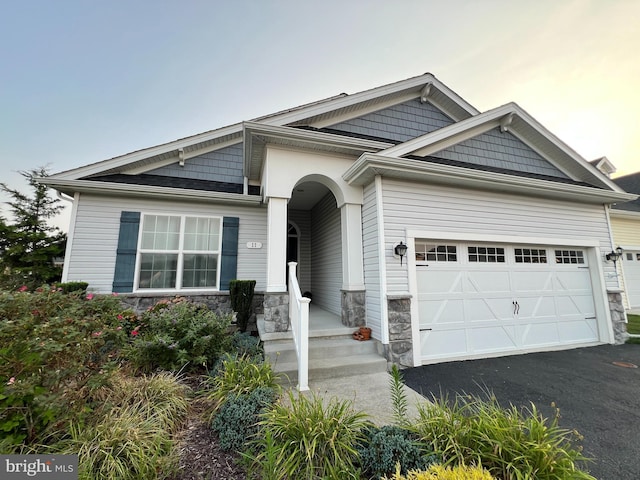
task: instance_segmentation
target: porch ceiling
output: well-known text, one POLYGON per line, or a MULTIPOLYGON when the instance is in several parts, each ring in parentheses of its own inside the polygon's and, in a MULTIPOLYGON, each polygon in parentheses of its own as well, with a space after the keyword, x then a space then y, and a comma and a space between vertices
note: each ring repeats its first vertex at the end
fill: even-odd
POLYGON ((317 182, 304 182, 295 187, 288 205, 289 209, 300 210, 310 210, 330 191, 327 187, 317 182))

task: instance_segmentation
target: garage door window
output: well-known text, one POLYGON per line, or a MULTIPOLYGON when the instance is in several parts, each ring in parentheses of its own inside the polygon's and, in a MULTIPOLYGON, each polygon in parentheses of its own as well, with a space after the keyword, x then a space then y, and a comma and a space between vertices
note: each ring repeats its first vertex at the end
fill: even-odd
POLYGON ((454 245, 439 245, 417 242, 416 243, 416 261, 448 262, 457 262, 457 247, 454 245))
POLYGON ((504 248, 500 247, 468 246, 468 256, 469 262, 490 263, 505 263, 505 252, 504 248))
POLYGON ((584 252, 579 250, 555 250, 555 256, 557 264, 585 264, 584 252))
POLYGON ((527 248, 517 248, 514 250, 515 256, 515 263, 536 264, 547 264, 547 254, 545 249, 527 248))

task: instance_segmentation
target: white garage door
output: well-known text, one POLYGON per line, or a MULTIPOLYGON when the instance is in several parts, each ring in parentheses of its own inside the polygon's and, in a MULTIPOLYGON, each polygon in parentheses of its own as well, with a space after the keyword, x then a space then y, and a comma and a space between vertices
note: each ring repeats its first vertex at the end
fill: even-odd
POLYGON ((416 240, 416 270, 420 327, 420 350, 423 363, 539 350, 566 345, 597 343, 599 337, 586 252, 582 249, 562 247, 433 242, 416 240))
POLYGON ((625 288, 629 303, 631 308, 640 308, 640 251, 625 251, 622 257, 624 273, 625 288))

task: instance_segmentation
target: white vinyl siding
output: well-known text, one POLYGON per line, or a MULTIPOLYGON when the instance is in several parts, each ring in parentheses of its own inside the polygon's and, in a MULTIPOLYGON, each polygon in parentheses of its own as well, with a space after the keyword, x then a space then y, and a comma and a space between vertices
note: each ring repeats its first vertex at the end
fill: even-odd
POLYGON ((299 236, 298 240, 299 244, 299 254, 297 272, 298 279, 302 294, 306 291, 311 291, 311 239, 310 212, 301 210, 288 210, 288 220, 298 227, 299 232, 299 236))
MULTIPOLYGON (((425 185, 397 180, 383 179, 385 236, 388 240, 405 238, 406 229, 437 232, 445 232, 516 237, 539 237, 599 241, 602 255, 612 250, 605 210, 601 205, 582 204, 544 199, 534 199, 516 195, 468 190, 443 186, 425 185)), ((406 266, 402 266, 392 255, 390 248, 386 248, 387 281, 389 293, 403 293, 408 291, 408 280, 406 266)), ((604 262, 603 267, 608 288, 618 287, 612 262, 604 262)))
POLYGON ((378 221, 376 203, 375 184, 371 182, 364 190, 364 203, 362 209, 363 232, 364 278, 366 290, 365 294, 366 300, 366 323, 372 330, 372 336, 377 339, 382 339, 381 288, 381 283, 379 262, 378 221))
MULTIPOLYGON (((637 219, 615 217, 615 211, 612 210, 610 220, 613 237, 616 247, 621 245, 628 246, 640 246, 640 214, 637 219)), ((627 290, 631 288, 640 290, 640 285, 627 285, 630 278, 627 266, 627 262, 624 261, 624 252, 623 255, 623 260, 618 264, 621 271, 620 278, 621 288, 623 291, 623 301, 626 308, 632 307, 628 297, 627 290)))
POLYGON ((267 225, 267 209, 260 207, 249 207, 154 200, 119 197, 109 197, 81 194, 78 200, 74 239, 69 257, 64 260, 68 263, 67 281, 85 281, 89 283, 89 290, 100 293, 110 293, 112 289, 121 211, 135 211, 165 215, 170 214, 196 216, 232 216, 240 218, 238 246, 238 266, 237 275, 239 279, 256 280, 256 290, 260 291, 266 289, 267 225), (248 249, 246 246, 248 242, 262 242, 262 249, 248 249))
POLYGON ((315 205, 311 212, 311 231, 312 235, 311 254, 313 277, 312 292, 314 304, 336 315, 341 315, 342 260, 341 223, 341 216, 333 194, 329 193, 315 205))

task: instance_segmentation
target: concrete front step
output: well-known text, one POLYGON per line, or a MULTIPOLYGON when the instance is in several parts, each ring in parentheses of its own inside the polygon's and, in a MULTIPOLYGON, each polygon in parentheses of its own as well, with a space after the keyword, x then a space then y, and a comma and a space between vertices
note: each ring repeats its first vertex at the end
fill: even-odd
MULTIPOLYGON (((387 361, 379 352, 380 345, 377 340, 359 341, 353 339, 352 334, 357 328, 335 325, 320 329, 316 328, 309 331, 309 381, 375 373, 383 373, 387 371, 387 361)), ((262 319, 258 318, 258 329, 264 346, 265 356, 274 366, 274 370, 285 375, 284 382, 297 383, 297 358, 291 331, 283 332, 265 333, 262 319)))
MULTIPOLYGON (((338 378, 375 373, 385 373, 387 370, 387 363, 386 359, 375 353, 334 357, 318 358, 310 360, 309 373, 309 381, 338 378)), ((289 362, 284 362, 278 361, 274 366, 274 370, 283 375, 283 382, 293 384, 297 383, 298 374, 297 369, 297 361, 289 362)))
MULTIPOLYGON (((324 337, 312 337, 309 341, 309 381, 375 373, 383 373, 387 371, 387 360, 378 353, 378 342, 374 340, 364 341, 356 341, 349 335, 324 337)), ((264 341, 265 357, 272 363, 275 371, 284 375, 284 382, 293 384, 297 383, 298 371, 297 358, 293 340, 264 341)))
MULTIPOLYGON (((355 340, 350 336, 335 337, 309 338, 309 360, 322 359, 327 358, 352 356, 372 354, 377 354, 377 350, 375 341, 359 341, 355 340)), ((285 341, 264 342, 265 355, 273 364, 293 362, 297 362, 297 357, 293 340, 285 341)))

